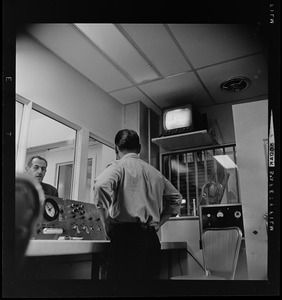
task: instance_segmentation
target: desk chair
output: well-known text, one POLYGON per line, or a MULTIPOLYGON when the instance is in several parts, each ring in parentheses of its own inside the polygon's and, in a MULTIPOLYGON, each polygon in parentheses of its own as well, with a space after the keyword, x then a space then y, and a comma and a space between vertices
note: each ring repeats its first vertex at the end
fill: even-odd
POLYGON ((177 280, 234 280, 236 268, 238 260, 239 254, 242 238, 242 234, 241 230, 237 227, 227 227, 225 228, 208 228, 203 232, 202 237, 202 250, 205 274, 202 276, 195 277, 188 275, 179 276, 173 277, 170 279, 177 280))

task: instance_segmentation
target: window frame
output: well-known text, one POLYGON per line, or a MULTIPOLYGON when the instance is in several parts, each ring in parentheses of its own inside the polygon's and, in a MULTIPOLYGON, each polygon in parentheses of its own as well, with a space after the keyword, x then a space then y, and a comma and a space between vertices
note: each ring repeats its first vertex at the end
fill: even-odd
POLYGON ((27 150, 27 143, 29 131, 30 119, 32 110, 34 110, 72 129, 76 132, 75 142, 74 157, 74 166, 73 175, 70 194, 72 199, 76 200, 80 199, 80 197, 78 189, 79 183, 76 182, 79 180, 79 175, 81 167, 80 163, 80 159, 82 149, 80 136, 83 128, 58 115, 43 107, 17 94, 15 101, 16 101, 24 105, 22 117, 19 134, 18 149, 16 156, 16 172, 21 173, 25 172, 25 165, 27 150))
MULTIPOLYGON (((186 154, 186 165, 188 160, 188 154, 191 154, 195 160, 196 152, 202 152, 202 156, 204 151, 213 151, 214 156, 216 149, 220 149, 225 155, 226 151, 225 150, 232 147, 232 152, 235 164, 237 164, 236 151, 236 143, 230 143, 228 144, 215 145, 209 146, 197 147, 193 148, 170 151, 160 153, 159 162, 160 167, 160 171, 164 176, 165 169, 164 167, 165 157, 167 157, 168 163, 170 166, 170 160, 171 156, 175 156, 179 158, 179 154, 186 154)), ((236 179, 236 186, 238 201, 238 203, 241 203, 241 200, 239 186, 239 176, 238 171, 239 170, 235 169, 236 179)), ((187 211, 187 215, 181 215, 176 217, 179 218, 199 219, 198 213, 197 215, 189 215, 187 211)), ((167 179, 171 181, 171 169, 168 173, 169 178, 167 179)), ((180 183, 180 178, 179 180, 178 187, 176 187, 179 191, 180 183)), ((189 199, 186 199, 186 209, 187 207, 189 199)), ((198 207, 198 194, 197 196, 196 202, 198 207)), ((195 180, 198 180, 198 176, 195 176, 195 180)), ((204 160, 206 160, 206 155, 204 155, 204 160)), ((228 185, 225 190, 228 191, 228 185)), ((194 199, 190 199, 191 202, 194 199)), ((179 173, 177 176, 180 177, 179 173)), ((198 172, 196 170, 195 174, 198 172)), ((187 178, 187 173, 186 176, 187 178)))
MULTIPOLYGON (((74 155, 74 160, 71 196, 71 200, 77 200, 84 201, 85 197, 87 172, 88 152, 88 141, 89 137, 94 138, 97 142, 107 146, 110 148, 114 149, 114 144, 94 133, 83 125, 84 126, 79 126, 65 118, 64 118, 41 106, 36 103, 25 98, 18 94, 16 94, 15 101, 24 105, 20 127, 19 135, 18 148, 15 159, 16 161, 16 172, 21 173, 25 172, 25 166, 27 150, 27 145, 30 121, 31 113, 33 109, 72 129, 76 131, 74 155)), ((96 156, 94 160, 98 160, 96 156)))

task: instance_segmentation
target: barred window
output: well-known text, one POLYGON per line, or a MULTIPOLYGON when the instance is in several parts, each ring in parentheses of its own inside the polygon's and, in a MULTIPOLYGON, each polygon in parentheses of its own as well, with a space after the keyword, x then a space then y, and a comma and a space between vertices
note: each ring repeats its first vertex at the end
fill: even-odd
POLYGON ((231 145, 202 149, 195 149, 192 151, 187 151, 164 153, 161 154, 161 171, 166 177, 179 191, 183 197, 181 208, 180 216, 198 216, 198 204, 232 203, 239 203, 237 167, 231 168, 227 167, 218 162, 217 157, 221 156, 226 157, 232 161, 236 167, 235 145, 231 145))

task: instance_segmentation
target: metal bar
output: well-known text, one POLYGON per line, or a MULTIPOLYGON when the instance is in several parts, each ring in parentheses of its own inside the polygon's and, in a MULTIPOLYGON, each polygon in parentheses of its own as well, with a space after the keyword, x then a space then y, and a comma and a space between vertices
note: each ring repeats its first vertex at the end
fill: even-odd
POLYGON ((208 178, 207 177, 207 164, 206 155, 206 151, 203 151, 204 155, 204 171, 205 177, 205 181, 206 183, 208 178))
POLYGON ((191 152, 203 150, 209 150, 221 148, 231 147, 235 147, 237 145, 233 143, 231 145, 231 143, 229 144, 225 144, 209 146, 210 147, 204 146, 195 148, 191 148, 187 149, 189 150, 188 152, 186 148, 185 150, 178 150, 166 152, 161 153, 167 155, 180 153, 191 152))
POLYGON ((147 118, 148 126, 148 163, 151 164, 151 134, 150 130, 151 126, 151 118, 150 109, 146 110, 148 111, 148 120, 147 118))
POLYGON ((168 170, 169 178, 168 178, 170 182, 171 180, 171 156, 168 156, 168 170))
POLYGON ((196 190, 195 188, 196 196, 196 203, 199 203, 198 188, 198 172, 197 157, 197 152, 194 152, 194 157, 195 173, 195 184, 196 190))
MULTIPOLYGON (((236 167, 235 172, 236 176, 235 176, 237 192, 238 202, 241 203, 240 195, 239 184, 239 180, 238 182, 239 176, 238 170, 236 167)), ((237 160, 235 146, 231 147, 233 148, 233 152, 234 162, 237 166, 237 160)))
MULTIPOLYGON (((215 182, 218 183, 217 169, 217 165, 215 159, 214 160, 214 170, 215 178, 215 182)), ((215 150, 214 148, 213 151, 213 155, 216 155, 215 150)))
POLYGON ((189 208, 188 203, 190 202, 189 191, 189 177, 188 162, 188 155, 187 153, 183 154, 185 155, 185 159, 186 159, 185 163, 186 179, 186 204, 187 216, 188 214, 188 210, 189 208))
POLYGON ((180 162, 179 157, 179 153, 177 156, 177 188, 180 193, 180 171, 179 166, 180 162))

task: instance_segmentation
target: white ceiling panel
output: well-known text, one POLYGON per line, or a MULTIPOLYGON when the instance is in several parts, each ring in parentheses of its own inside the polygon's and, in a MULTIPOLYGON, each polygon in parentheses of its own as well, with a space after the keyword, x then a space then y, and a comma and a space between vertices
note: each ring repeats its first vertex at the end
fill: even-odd
POLYGON ((189 72, 181 75, 168 78, 156 81, 146 84, 140 86, 140 90, 141 89, 161 107, 175 105, 178 103, 193 103, 198 106, 214 104, 205 90, 201 85, 196 77, 193 72, 189 72))
POLYGON ((75 24, 78 28, 86 34, 94 43, 96 45, 130 76, 136 83, 139 83, 159 78, 158 74, 154 71, 148 63, 133 46, 116 27, 112 24, 75 24))
POLYGON ((182 55, 163 24, 121 24, 123 29, 125 30, 141 50, 149 59, 160 72, 164 77, 192 70, 188 64, 185 59, 182 55))
POLYGON ((235 24, 169 24, 169 27, 173 33, 189 59, 195 69, 236 58, 256 53, 262 51, 262 43, 257 33, 248 26, 235 24))
POLYGON ((160 114, 161 110, 158 106, 157 106, 145 95, 139 89, 135 87, 131 87, 131 88, 124 89, 119 91, 111 92, 110 95, 112 96, 116 99, 121 103, 123 104, 127 104, 138 101, 142 102, 148 107, 152 109, 158 114, 160 114))
POLYGON ((113 92, 110 93, 110 95, 117 99, 119 101, 123 104, 127 104, 133 102, 133 100, 137 101, 141 101, 147 98, 138 88, 135 87, 131 87, 129 88, 113 92))
POLYGON ((133 84, 128 80, 102 55, 76 30, 73 29, 73 26, 65 24, 37 24, 39 25, 28 28, 29 33, 31 34, 55 54, 96 84, 106 91, 109 91, 131 86, 133 84))
POLYGON ((198 70, 198 73, 207 88, 217 103, 221 103, 240 100, 263 95, 267 96, 268 92, 268 71, 266 65, 265 58, 263 54, 259 54, 254 56, 248 57, 242 59, 229 62, 198 70), (250 86, 245 90, 238 92, 234 92, 232 93, 221 90, 220 86, 223 81, 228 80, 232 78, 239 76, 247 77, 251 82, 250 86))
POLYGON ((105 23, 79 24, 41 24, 29 25, 26 30, 51 51, 122 104, 127 104, 140 101, 157 113, 163 108, 172 105, 181 105, 188 102, 193 104, 198 108, 225 103, 233 104, 237 102, 255 101, 262 98, 267 99, 268 95, 268 81, 266 53, 267 44, 262 25, 257 23, 252 25, 234 24, 112 24, 105 23), (249 88, 240 92, 228 93, 220 89, 221 82, 236 76, 248 77, 252 83, 249 88))

